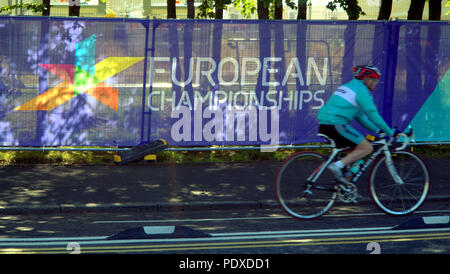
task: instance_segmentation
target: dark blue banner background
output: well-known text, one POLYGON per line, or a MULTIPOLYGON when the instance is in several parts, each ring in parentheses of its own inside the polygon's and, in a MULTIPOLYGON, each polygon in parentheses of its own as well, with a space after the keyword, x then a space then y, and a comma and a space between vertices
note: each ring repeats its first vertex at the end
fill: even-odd
POLYGON ((279 21, 143 20, 91 19, 75 20, 67 18, 0 17, 1 96, 0 101, 0 145, 6 146, 130 146, 160 138, 166 139, 170 146, 297 144, 323 141, 316 136, 318 127, 316 115, 335 89, 352 78, 352 66, 360 64, 371 64, 380 68, 383 76, 374 93, 374 100, 389 125, 403 128, 411 124, 416 128, 417 141, 447 141, 449 132, 449 68, 450 29, 448 24, 439 22, 317 21, 279 21))

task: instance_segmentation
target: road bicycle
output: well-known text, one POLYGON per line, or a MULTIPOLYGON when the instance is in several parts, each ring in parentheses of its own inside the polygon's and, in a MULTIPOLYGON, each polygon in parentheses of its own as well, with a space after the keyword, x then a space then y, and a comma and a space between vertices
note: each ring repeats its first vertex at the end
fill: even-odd
POLYGON ((373 163, 369 176, 369 191, 373 201, 378 208, 390 215, 407 215, 419 208, 424 202, 427 196, 430 184, 429 170, 423 160, 413 152, 407 150, 413 131, 412 129, 407 132, 400 133, 396 136, 403 141, 398 143, 394 137, 382 136, 371 141, 374 149, 356 174, 346 183, 340 183, 326 167, 343 156, 345 152, 352 148, 337 148, 334 141, 324 134, 317 134, 330 142, 333 151, 329 157, 319 153, 310 151, 299 152, 286 159, 281 165, 277 173, 274 184, 276 197, 282 209, 290 215, 299 219, 315 219, 325 214, 333 205, 337 198, 344 203, 357 203, 360 198, 356 184, 367 169, 373 163))

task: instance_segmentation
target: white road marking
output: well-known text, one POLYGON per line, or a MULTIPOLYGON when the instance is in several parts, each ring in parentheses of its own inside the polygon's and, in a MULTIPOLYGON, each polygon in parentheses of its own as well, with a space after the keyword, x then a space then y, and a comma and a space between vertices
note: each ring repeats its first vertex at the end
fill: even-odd
MULTIPOLYGON (((297 238, 295 239, 310 237, 339 236, 366 235, 395 234, 402 234, 406 233, 410 234, 419 232, 420 233, 437 232, 450 231, 450 228, 413 229, 401 230, 388 230, 391 228, 383 227, 373 228, 361 228, 339 229, 335 229, 313 230, 284 231, 262 232, 251 232, 229 233, 223 233, 211 234, 212 237, 198 238, 151 239, 138 239, 116 240, 106 240, 106 236, 102 239, 97 239, 100 237, 91 237, 93 240, 86 240, 90 237, 79 237, 85 239, 77 242, 81 247, 92 245, 131 244, 165 242, 201 242, 226 241, 249 240, 255 240, 275 238, 297 238), (264 233, 274 233, 269 235, 264 233)), ((33 246, 65 246, 69 241, 65 242, 60 240, 62 238, 57 238, 53 241, 43 242, 38 240, 41 238, 27 238, 28 242, 23 239, 14 239, 21 241, 17 242, 10 241, 4 242, 2 238, 0 242, 0 247, 6 247, 10 248, 14 247, 33 246)), ((71 241, 77 238, 73 237, 71 241)))
POLYGON ((177 222, 198 222, 219 221, 232 221, 251 220, 255 220, 276 219, 283 219, 292 218, 289 216, 274 216, 270 217, 250 217, 228 218, 213 218, 191 219, 185 219, 179 220, 181 219, 155 220, 133 220, 111 221, 95 221, 91 223, 99 224, 103 224, 124 223, 151 223, 172 222, 170 223, 177 222))
POLYGON ((358 228, 336 229, 331 229, 309 230, 302 230, 280 231, 273 231, 251 232, 246 232, 224 233, 212 233, 209 235, 218 237, 227 236, 233 236, 260 235, 274 235, 272 234, 281 235, 286 234, 317 233, 322 233, 332 231, 336 233, 344 232, 359 231, 365 231, 384 230, 388 230, 393 228, 391 227, 375 227, 371 228, 358 228))
POLYGON ((103 240, 107 238, 109 236, 99 236, 91 237, 87 236, 89 237, 57 237, 37 238, 0 238, 0 243, 5 242, 38 242, 57 241, 84 241, 99 240, 103 240))
MULTIPOLYGON (((121 220, 113 221, 115 220, 98 221, 94 221, 91 223, 98 224, 103 224, 136 223, 166 223, 189 222, 200 222, 223 221, 231 221, 254 220, 259 220, 282 219, 292 219, 292 217, 285 215, 287 216, 280 216, 258 217, 249 217, 227 218, 212 218, 190 219, 180 219, 142 220, 121 220)), ((348 214, 330 214, 322 216, 326 218, 333 217, 350 217, 373 216, 382 216, 387 215, 384 213, 352 213, 348 214)), ((450 212, 450 210, 430 210, 426 211, 417 211, 412 214, 442 213, 446 212, 450 212)))
POLYGON ((431 217, 423 217, 423 220, 425 224, 446 224, 450 223, 450 216, 433 216, 431 217))

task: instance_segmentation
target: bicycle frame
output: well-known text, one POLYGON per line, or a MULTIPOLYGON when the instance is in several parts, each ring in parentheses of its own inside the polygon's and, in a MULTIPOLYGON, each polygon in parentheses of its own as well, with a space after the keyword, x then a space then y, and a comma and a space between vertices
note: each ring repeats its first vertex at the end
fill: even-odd
MULTIPOLYGON (((380 148, 371 153, 368 159, 365 163, 353 177, 351 180, 351 183, 356 183, 365 171, 380 154, 384 152, 386 159, 386 163, 389 171, 392 176, 397 183, 403 184, 403 182, 397 173, 393 164, 391 156, 392 155, 389 149, 394 139, 393 137, 388 140, 382 139, 372 142, 373 145, 380 145, 380 148)), ((339 153, 348 149, 349 148, 336 148, 334 140, 329 139, 333 148, 330 156, 325 163, 321 165, 308 177, 307 182, 314 184, 331 162, 336 158, 339 153)), ((401 135, 406 137, 405 144, 396 150, 401 150, 405 148, 409 143, 409 139, 407 135, 402 133, 401 135)), ((319 136, 326 137, 325 135, 319 134, 319 136)))
POLYGON ((357 203, 362 196, 358 194, 357 183, 370 166, 369 185, 369 193, 375 205, 387 214, 397 216, 409 214, 420 207, 426 199, 429 187, 429 172, 424 162, 413 153, 404 150, 409 144, 409 140, 413 133, 411 128, 410 133, 399 133, 391 138, 379 138, 371 143, 374 147, 373 151, 365 157, 366 161, 350 180, 340 180, 325 170, 332 162, 340 159, 346 153, 350 152, 349 148, 337 148, 334 141, 330 139, 332 149, 328 156, 312 151, 299 152, 291 156, 283 162, 278 171, 275 182, 275 194, 280 205, 289 215, 299 219, 315 219, 325 214, 337 200, 347 204, 352 203, 357 203), (398 143, 397 137, 406 136, 402 144, 398 143), (297 170, 305 172, 299 176, 295 176, 297 170), (305 181, 305 174, 308 178, 305 181))
POLYGON ((352 183, 356 183, 365 171, 378 156, 379 155, 383 152, 385 153, 387 159, 391 159, 391 154, 388 148, 388 143, 384 140, 383 139, 384 143, 373 142, 373 144, 380 145, 381 145, 381 147, 370 155, 368 159, 355 175, 353 177, 351 180, 352 183))

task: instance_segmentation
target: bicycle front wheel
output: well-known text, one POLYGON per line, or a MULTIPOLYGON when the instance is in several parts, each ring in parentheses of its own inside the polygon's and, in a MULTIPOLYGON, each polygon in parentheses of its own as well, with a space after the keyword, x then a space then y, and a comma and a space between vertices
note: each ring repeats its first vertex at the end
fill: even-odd
POLYGON ((282 209, 290 215, 299 219, 312 219, 320 217, 330 209, 335 201, 337 194, 337 187, 333 175, 326 168, 315 183, 310 183, 308 179, 319 172, 321 167, 326 161, 325 156, 314 152, 300 152, 289 157, 280 167, 276 176, 274 185, 276 197, 282 209))
POLYGON ((418 156, 411 152, 407 151, 392 152, 392 161, 396 172, 399 178, 395 180, 390 172, 386 162, 386 156, 379 158, 375 164, 369 177, 369 187, 372 198, 376 205, 383 211, 391 215, 406 215, 412 213, 423 204, 427 196, 430 182, 428 170, 424 162, 418 156))

